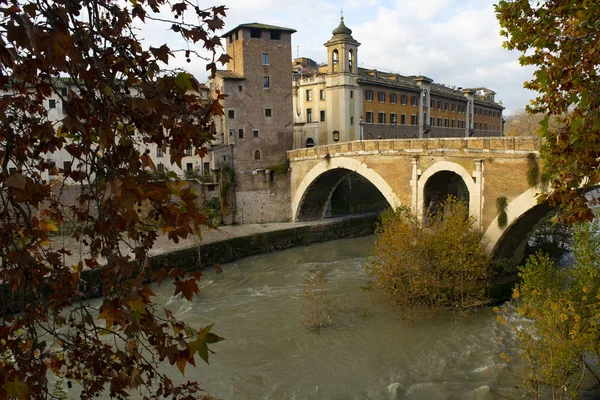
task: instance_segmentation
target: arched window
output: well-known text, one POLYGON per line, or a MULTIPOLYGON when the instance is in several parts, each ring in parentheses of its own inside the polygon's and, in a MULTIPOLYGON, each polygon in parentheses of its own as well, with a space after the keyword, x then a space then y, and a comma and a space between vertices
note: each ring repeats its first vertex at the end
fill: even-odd
POLYGON ((353 49, 350 49, 348 52, 348 62, 349 72, 352 73, 353 71, 354 57, 354 53, 353 49))
POLYGON ((339 61, 339 53, 337 49, 334 49, 332 52, 332 60, 333 72, 337 72, 339 61))
POLYGON ((260 160, 261 158, 261 154, 259 150, 256 150, 254 153, 254 160, 260 160))
POLYGON ((310 137, 306 139, 305 147, 308 148, 314 147, 315 145, 314 140, 310 137))

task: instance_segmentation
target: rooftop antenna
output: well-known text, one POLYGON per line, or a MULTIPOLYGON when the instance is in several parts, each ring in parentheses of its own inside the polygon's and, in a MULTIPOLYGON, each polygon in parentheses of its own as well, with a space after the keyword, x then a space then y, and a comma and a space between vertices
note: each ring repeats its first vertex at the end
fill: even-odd
POLYGON ((299 51, 299 46, 297 46, 297 58, 300 58, 299 51))
POLYGON ((340 12, 341 16, 341 20, 343 20, 343 10, 342 8, 340 12))

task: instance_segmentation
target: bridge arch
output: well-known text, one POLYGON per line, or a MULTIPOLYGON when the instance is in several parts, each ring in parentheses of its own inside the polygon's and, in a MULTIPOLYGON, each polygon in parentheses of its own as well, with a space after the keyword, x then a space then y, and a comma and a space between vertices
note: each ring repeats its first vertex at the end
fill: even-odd
MULTIPOLYGON (((540 187, 534 187, 524 192, 509 203, 506 208, 507 220, 507 226, 503 229, 499 228, 498 223, 498 216, 496 216, 487 229, 484 234, 484 241, 487 247, 492 253, 493 260, 511 263, 515 265, 521 262, 525 253, 528 240, 537 227, 539 223, 553 211, 552 207, 546 203, 538 203, 538 197, 541 191, 540 187)), ((600 187, 596 186, 586 190, 586 197, 589 202, 593 199, 598 200, 600 197, 600 187)))
POLYGON ((416 199, 416 209, 418 215, 423 215, 426 206, 425 201, 427 196, 426 189, 428 182, 437 174, 450 172, 455 174, 462 179, 462 181, 466 187, 469 197, 468 201, 470 214, 479 222, 481 218, 481 196, 480 189, 473 178, 465 168, 461 165, 453 162, 445 161, 439 161, 434 164, 425 170, 418 179, 416 199))
POLYGON ((293 197, 292 202, 292 219, 294 222, 298 220, 303 212, 318 218, 322 217, 334 191, 348 173, 354 172, 360 175, 374 185, 392 207, 396 207, 400 205, 400 201, 388 183, 376 172, 365 164, 355 159, 343 157, 327 158, 315 166, 304 176, 293 197), (311 204, 318 205, 311 210, 306 209, 311 204))

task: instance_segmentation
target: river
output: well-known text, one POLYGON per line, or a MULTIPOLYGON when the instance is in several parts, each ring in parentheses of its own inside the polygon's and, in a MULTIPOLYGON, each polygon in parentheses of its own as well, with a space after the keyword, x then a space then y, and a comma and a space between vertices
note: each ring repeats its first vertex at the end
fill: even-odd
POLYGON ((172 297, 171 284, 155 289, 160 302, 167 305, 181 318, 196 327, 215 322, 213 331, 227 339, 214 345, 209 365, 199 362, 197 367, 187 366, 185 379, 174 368, 172 375, 181 381, 198 380, 207 393, 224 400, 232 399, 474 399, 517 398, 514 373, 498 356, 512 339, 507 328, 497 323, 493 311, 488 308, 479 309, 463 319, 445 313, 416 323, 407 322, 389 305, 378 300, 374 294, 360 291, 369 280, 362 269, 375 239, 371 237, 339 240, 247 258, 223 266, 223 278, 209 271, 203 278, 200 296, 191 303, 172 297), (302 298, 307 272, 313 268, 319 269, 328 280, 328 292, 335 305, 331 325, 316 333, 303 326, 302 298))

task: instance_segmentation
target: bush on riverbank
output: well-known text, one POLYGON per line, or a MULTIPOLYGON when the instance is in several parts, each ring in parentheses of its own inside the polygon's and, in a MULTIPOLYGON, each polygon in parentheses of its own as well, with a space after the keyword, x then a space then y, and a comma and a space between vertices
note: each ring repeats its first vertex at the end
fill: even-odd
POLYGON ((489 261, 490 257, 480 240, 480 235, 474 227, 474 219, 469 216, 467 205, 450 197, 436 214, 428 214, 424 224, 408 207, 400 207, 382 214, 372 260, 365 267, 369 276, 374 279, 373 289, 401 307, 425 307, 433 310, 444 309, 465 310, 488 303, 486 294, 490 279, 489 261))
POLYGON ((521 281, 512 294, 518 305, 518 311, 523 317, 533 320, 532 326, 527 329, 508 321, 515 320, 499 315, 500 320, 510 325, 517 334, 517 351, 524 363, 524 387, 529 388, 534 398, 575 398, 582 385, 586 383, 586 376, 594 378, 600 384, 598 373, 598 357, 600 353, 600 243, 600 225, 597 221, 574 226, 574 265, 567 268, 556 266, 551 256, 539 252, 530 257, 526 265, 520 268, 521 281))

